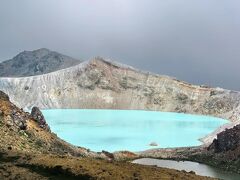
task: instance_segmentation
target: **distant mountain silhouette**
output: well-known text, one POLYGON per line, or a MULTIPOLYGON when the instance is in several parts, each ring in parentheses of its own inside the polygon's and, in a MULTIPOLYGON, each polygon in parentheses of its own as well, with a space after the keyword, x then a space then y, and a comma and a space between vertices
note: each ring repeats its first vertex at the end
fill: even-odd
POLYGON ((51 51, 45 48, 42 48, 37 50, 31 51, 24 51, 20 53, 12 59, 0 63, 0 77, 14 77, 31 76, 44 74, 63 69, 79 64, 82 61, 61 54, 57 52, 51 51))

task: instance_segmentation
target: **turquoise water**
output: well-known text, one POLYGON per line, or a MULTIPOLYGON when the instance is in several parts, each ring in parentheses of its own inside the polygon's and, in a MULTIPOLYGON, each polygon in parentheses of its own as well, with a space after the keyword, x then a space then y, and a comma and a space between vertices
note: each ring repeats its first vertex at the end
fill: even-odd
POLYGON ((58 135, 61 138, 72 144, 90 149, 94 151, 100 151, 105 150, 111 152, 120 150, 139 151, 146 150, 152 148, 156 148, 179 147, 200 145, 201 143, 198 139, 210 133, 220 126, 228 122, 229 121, 213 117, 174 113, 147 111, 125 110, 102 110, 70 109, 52 109, 50 110, 43 110, 43 113, 52 131, 58 135), (159 145, 157 146, 149 146, 153 141, 159 145))

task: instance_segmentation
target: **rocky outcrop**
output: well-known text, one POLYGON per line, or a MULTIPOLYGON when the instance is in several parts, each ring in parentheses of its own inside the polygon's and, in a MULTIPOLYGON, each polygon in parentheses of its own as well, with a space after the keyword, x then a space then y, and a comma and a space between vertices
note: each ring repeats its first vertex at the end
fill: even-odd
POLYGON ((162 76, 138 70, 128 66, 100 58, 94 59, 69 68, 38 76, 15 78, 0 78, 0 89, 10 95, 11 100, 20 107, 30 110, 34 105, 41 109, 54 108, 91 108, 114 109, 133 109, 178 112, 195 114, 210 115, 228 119, 234 122, 240 120, 240 93, 224 89, 199 86, 192 85, 167 76, 162 76))
MULTIPOLYGON (((223 152, 232 151, 236 150, 238 148, 240 153, 240 125, 238 125, 230 129, 226 129, 226 130, 222 132, 217 135, 217 139, 214 139, 213 143, 209 146, 209 150, 214 150, 214 152, 219 153, 223 152)), ((240 154, 239 155, 240 157, 240 154)))
POLYGON ((46 121, 42 113, 38 107, 33 107, 31 113, 31 117, 38 123, 40 127, 45 129, 49 131, 50 131, 50 129, 47 123, 46 122, 46 121))
POLYGON ((233 171, 239 173, 240 173, 240 158, 239 160, 240 154, 240 125, 237 125, 233 127, 221 132, 217 135, 217 138, 213 140, 212 144, 204 151, 203 151, 193 159, 199 159, 202 161, 218 167, 221 167, 229 171, 233 171))
POLYGON ((16 56, 12 59, 0 63, 0 77, 15 77, 30 76, 39 75, 55 71, 73 66, 79 64, 81 61, 72 58, 53 51, 48 50, 48 49, 43 48, 38 50, 30 51, 26 51, 22 52, 16 56))

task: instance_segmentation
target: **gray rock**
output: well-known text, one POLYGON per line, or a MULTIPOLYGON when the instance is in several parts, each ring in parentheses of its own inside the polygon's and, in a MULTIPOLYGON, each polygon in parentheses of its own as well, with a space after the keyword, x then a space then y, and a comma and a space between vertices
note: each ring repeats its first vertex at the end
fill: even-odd
MULTIPOLYGON (((31 76, 44 74, 52 72, 58 70, 70 67, 76 65, 80 63, 80 61, 72 58, 53 51, 48 50, 48 49, 43 48, 33 51, 26 51, 22 52, 16 56, 12 59, 0 63, 0 77, 14 77, 31 76)), ((28 90, 28 88, 26 89, 24 90, 28 90)))
POLYGON ((46 130, 50 130, 49 126, 48 125, 46 122, 46 121, 42 113, 38 107, 33 107, 31 113, 31 117, 38 123, 40 127, 46 129, 46 130))
POLYGON ((159 145, 155 142, 152 142, 148 145, 151 146, 157 146, 159 145))
POLYGON ((46 124, 45 118, 44 117, 42 113, 38 107, 33 107, 31 113, 32 118, 37 121, 40 125, 42 125, 46 124))
POLYGON ((217 139, 214 139, 213 143, 210 145, 208 149, 210 150, 214 150, 217 153, 223 152, 232 151, 238 148, 240 148, 240 125, 237 125, 232 128, 226 130, 222 132, 217 135, 217 139))
POLYGON ((12 119, 10 115, 9 115, 5 117, 6 125, 9 127, 13 126, 14 124, 12 119))

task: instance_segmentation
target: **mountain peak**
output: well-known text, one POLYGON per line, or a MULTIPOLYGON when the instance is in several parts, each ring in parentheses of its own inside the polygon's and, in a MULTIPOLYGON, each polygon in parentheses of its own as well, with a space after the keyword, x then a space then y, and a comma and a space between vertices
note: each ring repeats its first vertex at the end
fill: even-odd
POLYGON ((48 49, 44 48, 41 48, 36 50, 30 51, 24 51, 15 56, 14 58, 0 63, 0 77, 14 77, 31 76, 44 74, 55 71, 67 68, 78 64, 82 62, 81 61, 70 57, 48 49))
POLYGON ((50 52, 50 50, 46 48, 41 48, 33 51, 46 51, 50 52))
POLYGON ((43 54, 52 52, 52 51, 46 48, 41 48, 39 49, 31 51, 34 53, 43 53, 43 54))
MULTIPOLYGON (((30 51, 25 50, 16 55, 13 59, 17 60, 26 58, 28 56, 35 56, 39 58, 48 54, 52 52, 52 51, 49 50, 49 49, 43 48, 41 48, 36 50, 30 51)), ((35 60, 37 59, 31 58, 31 60, 35 60)))

